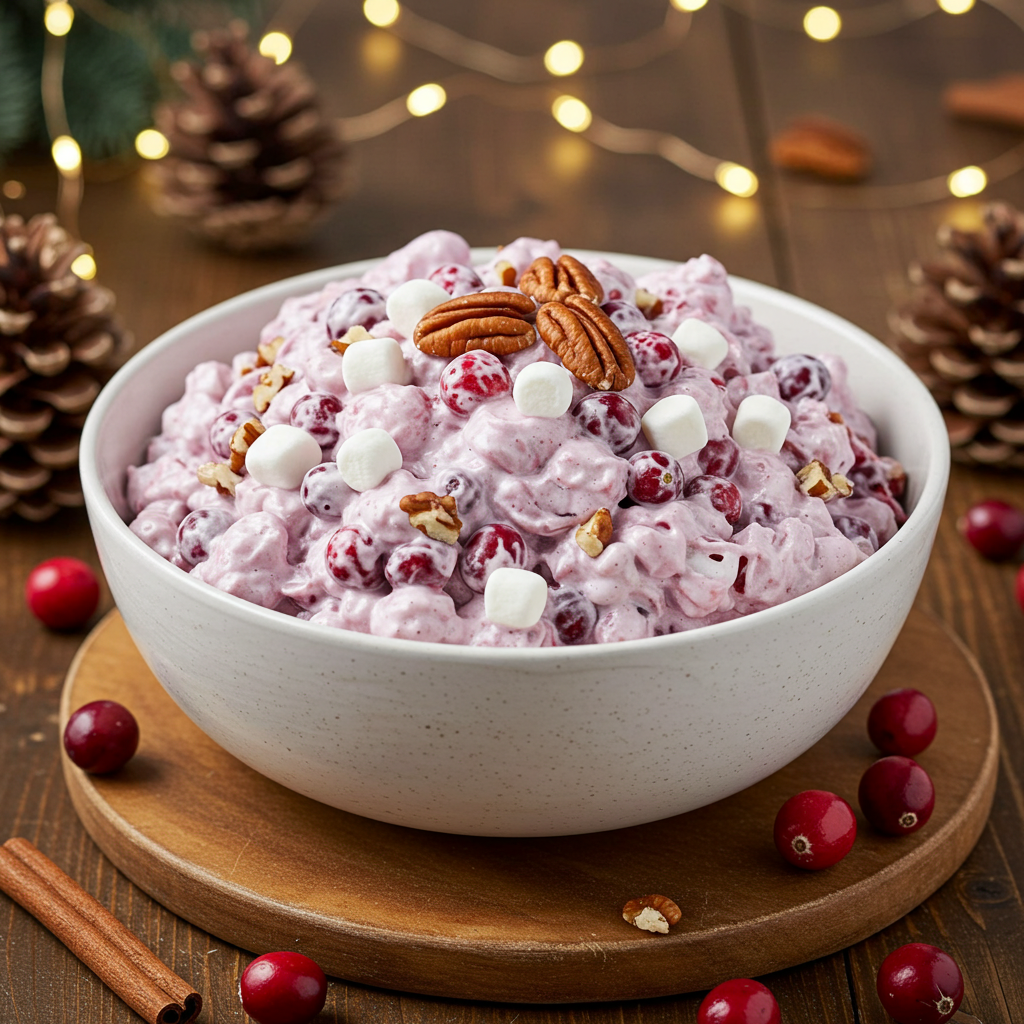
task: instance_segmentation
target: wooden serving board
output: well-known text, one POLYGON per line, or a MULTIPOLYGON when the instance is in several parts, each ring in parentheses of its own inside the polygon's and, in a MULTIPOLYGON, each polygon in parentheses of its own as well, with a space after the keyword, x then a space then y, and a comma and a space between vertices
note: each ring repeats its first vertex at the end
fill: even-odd
POLYGON ((153 898, 199 927, 247 950, 297 949, 317 960, 327 973, 361 983, 447 997, 535 1003, 625 1000, 705 989, 728 977, 762 975, 832 953, 869 936, 914 908, 951 876, 977 842, 990 808, 997 774, 998 734, 992 697, 973 658, 939 622, 915 610, 870 691, 840 725, 804 756, 763 782, 715 805, 645 826, 565 838, 504 839, 464 837, 407 829, 338 811, 295 794, 254 772, 213 743, 179 711, 146 667, 115 611, 86 640, 69 672, 62 697, 61 728, 73 708, 100 697, 120 701, 136 714, 142 734, 139 752, 124 770, 110 777, 89 777, 64 761, 65 780, 84 826, 115 865, 153 898), (855 806, 859 776, 877 755, 866 735, 867 710, 881 692, 909 684, 927 692, 939 709, 937 741, 918 758, 934 778, 938 797, 933 818, 920 833, 896 839, 876 835, 858 814, 858 841, 843 862, 823 872, 806 872, 786 865, 772 844, 775 812, 788 796, 807 788, 830 789, 855 806), (640 932, 621 920, 621 907, 630 897, 661 892, 680 904, 684 919, 666 936, 640 932))

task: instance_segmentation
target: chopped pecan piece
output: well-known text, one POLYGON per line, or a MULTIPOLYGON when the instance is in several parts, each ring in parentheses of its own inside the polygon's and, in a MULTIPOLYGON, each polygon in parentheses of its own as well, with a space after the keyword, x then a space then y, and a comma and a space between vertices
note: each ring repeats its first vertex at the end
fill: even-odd
POLYGON ((603 288, 591 272, 582 262, 564 253, 555 264, 547 257, 538 257, 521 276, 518 285, 520 290, 540 302, 563 301, 569 295, 578 294, 598 304, 603 300, 603 288))
POLYGON ((483 349, 497 355, 508 354, 528 347, 536 341, 536 331, 526 318, 534 313, 536 306, 532 299, 517 292, 493 291, 465 295, 442 303, 423 316, 414 329, 413 340, 417 347, 428 354, 451 358, 473 349, 483 349))
POLYGON ((366 328, 360 325, 355 325, 347 330, 340 338, 332 340, 330 343, 331 348, 339 354, 343 355, 349 346, 357 342, 371 339, 373 337, 366 328))
POLYGON ((823 463, 816 459, 797 471, 796 475, 800 490, 807 495, 820 498, 827 503, 837 497, 849 497, 853 492, 853 487, 846 477, 838 473, 833 474, 823 463))
POLYGON ((660 315, 663 310, 663 301, 657 296, 641 288, 637 288, 635 295, 635 303, 641 311, 646 319, 650 320, 660 315))
POLYGON ((845 421, 841 413, 836 411, 829 411, 828 418, 830 422, 841 425, 845 423, 845 421))
POLYGON ((291 382, 295 372, 279 363, 274 363, 269 370, 261 374, 259 384, 254 388, 253 395, 254 406, 257 412, 265 412, 272 400, 284 386, 291 382))
POLYGON ((267 366, 272 366, 276 361, 277 354, 283 345, 285 341, 284 337, 279 336, 266 343, 261 342, 257 347, 257 357, 256 368, 267 366))
POLYGON ((248 450, 252 443, 264 432, 265 428, 258 419, 253 418, 246 421, 239 426, 233 434, 229 445, 230 451, 230 469, 236 474, 240 473, 245 464, 245 458, 248 450))
POLYGON ((629 900, 623 908, 622 915, 627 922, 641 929, 664 934, 668 932, 669 927, 678 923, 682 916, 681 910, 675 902, 663 895, 653 894, 629 900))
POLYGON ((408 513, 410 524, 432 539, 449 544, 455 544, 460 534, 462 523, 457 514, 456 500, 450 495, 438 495, 432 492, 427 491, 404 496, 400 499, 399 508, 404 512, 408 513))
POLYGON ((198 467, 197 478, 202 484, 216 488, 218 493, 225 496, 234 496, 236 486, 242 478, 239 474, 235 473, 227 463, 208 462, 198 467))
POLYGON ((962 118, 1017 127, 1024 127, 1024 74, 1017 72, 982 80, 954 81, 946 89, 942 98, 944 108, 951 114, 962 118))
POLYGON ((589 556, 593 558, 601 554, 605 547, 611 540, 613 532, 613 526, 610 512, 607 508, 601 507, 587 521, 579 526, 575 535, 576 544, 589 556))
POLYGON ((864 178, 871 169, 872 157, 867 143, 861 135, 841 123, 815 115, 808 115, 794 121, 771 141, 770 155, 774 165, 790 170, 806 172, 830 179, 854 181, 864 178))
POLYGON ((508 286, 514 286, 516 283, 516 271, 514 266, 507 260, 502 260, 495 265, 494 269, 503 285, 508 286))
POLYGON ((582 381, 598 391, 622 390, 632 384, 635 377, 635 366, 628 346, 618 328, 597 304, 579 295, 567 295, 564 302, 547 302, 537 313, 537 329, 545 343, 557 354, 566 368, 582 381))

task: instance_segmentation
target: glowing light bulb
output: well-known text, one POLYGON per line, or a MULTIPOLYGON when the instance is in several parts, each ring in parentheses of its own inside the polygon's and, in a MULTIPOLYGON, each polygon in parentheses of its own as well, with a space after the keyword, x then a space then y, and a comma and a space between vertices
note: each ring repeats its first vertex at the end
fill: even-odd
POLYGON ((975 4, 975 0, 937 0, 938 6, 945 12, 952 15, 957 15, 965 13, 972 9, 975 4))
POLYGON ((691 12, 701 9, 706 5, 707 0, 671 0, 671 5, 680 11, 691 12))
POLYGON ((949 190, 953 196, 960 198, 976 195, 983 191, 987 185, 987 176, 982 168, 972 165, 957 170, 950 174, 947 180, 949 190))
POLYGON ((394 23, 398 18, 401 12, 400 4, 395 0, 364 0, 363 9, 364 16, 372 24, 378 27, 386 27, 394 23))
POLYGON ((168 139, 158 130, 150 128, 139 132, 135 139, 135 148, 138 154, 145 159, 152 160, 157 160, 167 155, 170 147, 168 139))
POLYGON ((563 40, 552 45, 546 52, 544 56, 544 65, 549 73, 556 76, 569 76, 578 71, 584 62, 584 51, 579 44, 571 40, 563 40))
POLYGON ((76 258, 72 263, 70 268, 72 272, 82 280, 91 280, 96 276, 97 268, 94 257, 89 253, 83 253, 76 258))
POLYGON ((592 114, 588 106, 582 101, 573 96, 561 95, 552 104, 552 113, 555 119, 562 127, 575 132, 583 132, 589 127, 592 121, 592 114))
POLYGON ((415 116, 422 117, 440 110, 446 104, 447 98, 445 90, 441 85, 434 83, 427 83, 413 90, 408 96, 406 101, 409 112, 415 116))
POLYGON ((82 161, 80 147, 74 139, 66 135, 61 135, 54 139, 51 148, 52 157, 57 167, 64 172, 73 172, 79 169, 82 161))
POLYGON ((724 190, 742 198, 747 198, 755 194, 759 184, 756 175, 746 167, 729 161, 723 161, 717 167, 714 174, 717 184, 724 190))
POLYGON ((292 52, 292 42, 289 36, 279 31, 273 31, 264 35, 260 40, 258 48, 260 54, 273 59, 278 66, 288 60, 292 52))
POLYGON ((71 29, 74 19, 74 11, 71 5, 63 0, 57 0, 49 3, 44 14, 44 26, 49 33, 58 37, 66 35, 71 29))
POLYGON ((833 8, 825 6, 819 6, 809 9, 803 18, 803 27, 808 36, 819 41, 828 41, 835 38, 840 32, 842 25, 840 15, 833 8))

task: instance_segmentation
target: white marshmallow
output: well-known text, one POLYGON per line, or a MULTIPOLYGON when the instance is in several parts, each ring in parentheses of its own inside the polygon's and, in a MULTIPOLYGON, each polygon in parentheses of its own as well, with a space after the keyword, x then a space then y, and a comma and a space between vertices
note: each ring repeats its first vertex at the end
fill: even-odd
POLYGON ((311 434, 297 427, 285 424, 276 424, 267 429, 253 441, 246 452, 245 465, 250 476, 260 484, 291 490, 297 489, 308 471, 321 462, 323 454, 318 442, 311 434))
POLYGON ((425 279, 412 279, 401 284, 391 293, 386 302, 386 311, 388 319, 406 338, 411 338, 418 322, 428 311, 453 298, 444 288, 432 281, 425 279))
POLYGON ((411 381, 411 372, 406 362, 399 342, 391 337, 368 338, 350 346, 345 350, 342 361, 342 375, 347 389, 353 394, 370 389, 384 383, 407 384, 411 381))
POLYGON ((641 419, 642 430, 652 447, 680 459, 703 448, 708 442, 707 427, 699 404, 691 395, 670 395, 656 402, 641 419))
POLYGON ((547 582, 538 574, 527 570, 510 567, 501 567, 494 570, 487 579, 484 595, 485 616, 492 622, 515 629, 527 629, 536 624, 543 613, 547 600, 547 582))
POLYGON ((731 435, 741 448, 763 450, 778 453, 785 441, 791 422, 791 415, 787 406, 775 398, 765 395, 748 395, 738 406, 731 435))
POLYGON ((382 428, 373 427, 359 431, 349 437, 339 446, 336 459, 343 481, 355 491, 362 492, 378 486, 394 471, 402 467, 402 454, 395 440, 382 428))
POLYGON ((672 338, 682 354, 691 362, 710 370, 715 368, 729 355, 729 345, 727 339, 714 326, 696 318, 690 318, 683 321, 674 332, 672 338))
POLYGON ((734 581, 739 569, 739 552, 726 551, 724 552, 688 552, 686 558, 687 567, 701 575, 715 579, 734 581))
POLYGON ((518 374, 513 386, 513 399, 518 410, 525 416, 555 418, 565 414, 572 402, 574 391, 571 377, 563 366, 548 361, 538 361, 526 365, 518 374))

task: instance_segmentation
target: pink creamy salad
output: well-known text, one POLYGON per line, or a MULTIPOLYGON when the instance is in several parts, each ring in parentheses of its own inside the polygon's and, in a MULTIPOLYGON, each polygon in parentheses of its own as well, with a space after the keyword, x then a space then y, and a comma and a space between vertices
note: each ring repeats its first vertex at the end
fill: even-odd
POLYGON ((585 264, 603 288, 602 306, 627 342, 636 366, 635 381, 620 391, 597 391, 562 369, 558 355, 542 340, 509 355, 470 352, 450 359, 422 352, 388 316, 387 299, 405 282, 426 278, 453 296, 506 289, 539 257, 560 258, 558 243, 522 237, 476 267, 465 239, 435 230, 417 238, 356 279, 334 281, 316 293, 286 300, 277 316, 233 363, 203 362, 187 376, 183 397, 164 411, 161 433, 149 442, 146 463, 128 470, 131 529, 153 549, 204 584, 311 622, 388 637, 487 646, 549 646, 629 640, 683 631, 749 614, 806 593, 846 572, 891 538, 902 521, 903 472, 894 460, 875 454, 875 430, 849 391, 844 363, 831 355, 775 356, 771 336, 734 299, 722 264, 706 255, 637 279, 601 258, 585 264), (677 457, 653 446, 640 419, 670 395, 695 399, 708 437, 699 449, 677 457), (571 381, 571 400, 563 413, 523 414, 511 388, 524 368, 541 361, 552 364, 571 381), (780 450, 739 444, 733 435, 739 404, 749 396, 768 396, 790 413, 780 450), (285 476, 255 470, 256 443, 221 487, 208 483, 210 467, 229 470, 232 437, 247 419, 266 430, 283 424, 299 430, 272 434, 290 444, 270 460, 285 476), (353 394, 341 369, 355 346, 331 343, 367 335, 397 341, 399 370, 378 384, 372 368, 353 394), (353 436, 357 447, 370 436, 396 450, 395 463, 369 467, 384 478, 350 487, 338 450, 353 436), (726 340, 725 356, 709 369, 686 354, 672 338, 689 318, 711 325, 726 340), (445 499, 462 526, 441 540, 417 527, 401 499, 426 493, 445 499), (498 569, 518 569, 534 575, 511 577, 513 606, 520 582, 530 583, 536 612, 494 611, 487 601, 488 583, 498 569), (816 460, 833 475, 825 500, 797 474, 816 460), (580 533, 601 508, 611 520, 596 544, 580 533), (258 414, 254 393, 262 383, 270 401, 258 414))

